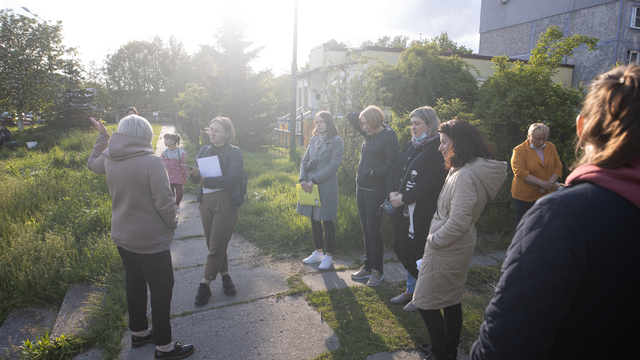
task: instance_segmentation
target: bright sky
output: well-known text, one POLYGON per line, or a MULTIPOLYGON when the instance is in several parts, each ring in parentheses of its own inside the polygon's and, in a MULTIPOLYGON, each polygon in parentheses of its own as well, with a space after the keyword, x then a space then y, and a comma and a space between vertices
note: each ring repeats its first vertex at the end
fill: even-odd
MULTIPOLYGON (((289 73, 291 66, 293 35, 293 0, 235 0, 183 1, 116 0, 91 2, 76 0, 0 0, 0 9, 11 9, 17 14, 32 16, 21 8, 25 7, 40 18, 54 22, 60 20, 63 27, 64 45, 78 48, 80 60, 86 65, 93 59, 100 66, 108 54, 113 54, 123 45, 134 40, 149 40, 158 35, 166 44, 171 35, 182 41, 190 55, 196 52, 201 44, 215 45, 214 35, 224 13, 230 11, 240 16, 246 25, 246 40, 254 42, 254 46, 266 46, 251 64, 254 70, 273 69, 275 74, 289 73)), ((355 47, 367 40, 375 41, 382 36, 394 37, 399 35, 408 36, 409 41, 434 37, 445 31, 460 45, 466 46, 477 53, 479 45, 479 25, 481 0, 455 0, 451 1, 433 0, 323 0, 319 1, 299 0, 298 19, 298 49, 297 62, 299 67, 307 64, 309 52, 312 48, 331 39, 346 43, 355 47)))

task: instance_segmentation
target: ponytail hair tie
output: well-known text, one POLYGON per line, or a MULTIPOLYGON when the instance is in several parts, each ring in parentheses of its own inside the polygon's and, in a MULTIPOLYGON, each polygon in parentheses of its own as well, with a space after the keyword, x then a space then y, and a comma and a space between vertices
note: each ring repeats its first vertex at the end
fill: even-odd
POLYGON ((625 80, 626 80, 624 75, 622 76, 621 76, 619 80, 620 84, 625 84, 625 80))

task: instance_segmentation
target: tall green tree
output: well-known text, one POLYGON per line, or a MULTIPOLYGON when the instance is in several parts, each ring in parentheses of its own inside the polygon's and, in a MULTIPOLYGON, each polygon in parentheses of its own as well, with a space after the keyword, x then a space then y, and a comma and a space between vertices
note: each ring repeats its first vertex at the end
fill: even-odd
POLYGON ((76 58, 76 49, 63 45, 61 32, 63 28, 60 21, 53 25, 13 13, 10 9, 0 10, 0 107, 18 114, 20 118, 19 125, 22 129, 22 119, 21 114, 30 111, 39 111, 45 114, 52 114, 57 105, 63 102, 66 90, 75 89, 79 86, 81 69, 76 58))
POLYGON ((426 45, 430 45, 435 46, 440 53, 468 54, 472 54, 472 50, 462 45, 459 45, 451 39, 449 37, 447 32, 441 32, 441 34, 433 38, 429 39, 427 38, 422 42, 426 45))
MULTIPOLYGON (((274 87, 270 71, 254 72, 250 66, 250 62, 256 58, 262 47, 252 48, 253 43, 245 39, 244 32, 244 25, 232 17, 225 17, 217 33, 217 40, 215 45, 201 45, 200 50, 194 55, 192 60, 193 82, 202 88, 208 98, 212 100, 211 111, 208 118, 199 120, 209 120, 216 116, 230 117, 236 130, 236 141, 241 147, 251 149, 267 143, 270 132, 270 121, 273 110, 272 96, 274 87)), ((184 99, 184 95, 180 93, 179 97, 184 99)), ((182 111, 191 111, 181 107, 182 111)))
MULTIPOLYGON (((441 56, 444 44, 449 49, 460 49, 445 33, 433 39, 422 42, 415 42, 401 54, 399 62, 394 66, 387 63, 378 65, 372 72, 376 88, 378 89, 378 98, 383 105, 392 110, 392 125, 402 140, 409 134, 409 121, 408 114, 413 110, 422 106, 435 106, 439 98, 448 101, 458 99, 463 105, 472 104, 477 100, 478 92, 478 86, 475 78, 472 74, 473 67, 456 56, 441 56)), ((469 108, 462 111, 470 112, 469 108)))
POLYGON ((108 55, 105 61, 104 76, 106 87, 112 91, 115 103, 110 105, 120 108, 125 108, 130 105, 145 109, 158 109, 167 101, 163 96, 168 88, 172 89, 174 96, 178 92, 171 86, 176 84, 169 81, 177 71, 186 53, 181 43, 172 38, 168 48, 158 36, 150 41, 132 41, 122 46, 113 54, 108 55))
POLYGON ((575 48, 585 43, 593 51, 598 39, 580 35, 565 37, 557 27, 551 26, 539 38, 528 63, 520 62, 510 63, 505 56, 493 58, 496 71, 480 88, 480 98, 475 107, 475 112, 479 120, 477 124, 483 129, 496 149, 498 158, 507 160, 511 158, 512 149, 526 139, 527 130, 531 123, 544 122, 550 129, 550 139, 556 146, 563 164, 568 165, 573 161, 572 143, 574 136, 574 121, 584 97, 583 87, 565 88, 551 80, 565 56, 571 56, 575 48))

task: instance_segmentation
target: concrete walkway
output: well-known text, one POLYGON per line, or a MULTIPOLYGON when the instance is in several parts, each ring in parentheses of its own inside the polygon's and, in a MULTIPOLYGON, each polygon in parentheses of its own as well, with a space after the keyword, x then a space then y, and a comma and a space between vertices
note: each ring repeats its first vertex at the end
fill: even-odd
MULTIPOLYGON (((338 338, 315 310, 308 305, 303 296, 286 296, 282 295, 290 290, 286 280, 292 275, 303 274, 303 281, 314 291, 365 285, 350 279, 351 271, 318 271, 318 264, 306 265, 301 262, 301 258, 293 260, 276 260, 266 255, 257 247, 239 235, 233 235, 228 250, 229 268, 238 292, 233 296, 224 296, 219 277, 211 284, 212 296, 208 304, 199 308, 194 305, 196 290, 203 276, 207 251, 195 195, 186 194, 182 201, 178 225, 171 248, 175 280, 171 309, 173 340, 195 345, 195 353, 188 359, 263 359, 294 360, 314 358, 324 352, 338 349, 340 345, 338 338)), ((36 335, 26 335, 28 330, 35 334, 51 328, 55 318, 56 309, 20 309, 11 314, 0 330, 0 350, 16 346, 26 337, 33 339, 36 335)), ((122 341, 122 350, 118 358, 123 360, 154 359, 154 345, 150 344, 133 350, 130 345, 131 332, 126 329, 122 341)), ((392 283, 406 280, 406 272, 393 253, 385 253, 384 280, 392 283)), ((368 356, 368 360, 419 360, 425 358, 417 351, 384 352, 368 356)), ((497 264, 505 258, 505 251, 485 256, 474 256, 471 266, 484 266, 497 264)), ((165 148, 162 135, 175 132, 174 126, 163 126, 156 149, 158 156, 165 148)), ((352 259, 335 255, 334 268, 349 267, 355 265, 352 259)), ((93 350, 75 357, 84 360, 97 360, 103 358, 99 351, 93 350)), ((467 359, 466 354, 460 353, 458 359, 467 359)))
MULTIPOLYGON (((173 340, 195 345, 195 353, 189 359, 268 359, 293 360, 314 358, 325 351, 335 351, 340 345, 336 336, 322 319, 319 313, 310 307, 302 296, 284 296, 278 295, 288 291, 287 278, 295 274, 304 273, 303 280, 314 291, 353 286, 363 286, 364 282, 356 282, 350 279, 351 271, 318 271, 318 264, 306 265, 299 260, 291 261, 276 261, 263 254, 261 250, 241 236, 233 235, 228 251, 230 273, 237 288, 237 294, 233 296, 224 296, 219 277, 211 284, 212 296, 208 304, 197 308, 194 302, 197 287, 203 275, 207 252, 197 203, 194 195, 186 194, 182 201, 178 227, 171 248, 173 263, 175 271, 175 284, 171 308, 173 340)), ((123 348, 119 359, 153 359, 153 344, 134 349, 130 347, 130 332, 126 331, 123 338, 123 348)), ((405 270, 392 254, 386 254, 388 261, 385 265, 385 281, 394 282, 407 280, 405 270)), ((372 360, 409 359, 424 359, 418 351, 402 352, 382 353, 367 357, 372 360)), ((485 265, 496 264, 504 258, 503 252, 484 257, 474 257, 473 265, 485 265)), ((158 142, 156 153, 160 154, 164 149, 163 134, 176 132, 174 126, 163 126, 158 142)), ((335 267, 355 265, 351 260, 337 256, 333 258, 335 267)))

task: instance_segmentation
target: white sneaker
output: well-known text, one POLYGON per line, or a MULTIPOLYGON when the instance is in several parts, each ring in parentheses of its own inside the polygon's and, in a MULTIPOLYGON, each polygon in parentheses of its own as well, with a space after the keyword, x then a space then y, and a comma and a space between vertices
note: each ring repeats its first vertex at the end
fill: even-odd
POLYGON ((413 312, 418 310, 418 309, 413 302, 413 300, 403 307, 403 311, 406 312, 413 312))
POLYGON ((325 255, 319 267, 320 270, 325 270, 329 269, 332 265, 332 256, 326 255, 325 255))
POLYGON ((308 264, 310 264, 320 262, 322 261, 324 257, 323 253, 315 251, 310 255, 310 256, 304 259, 303 258, 303 263, 308 264))

